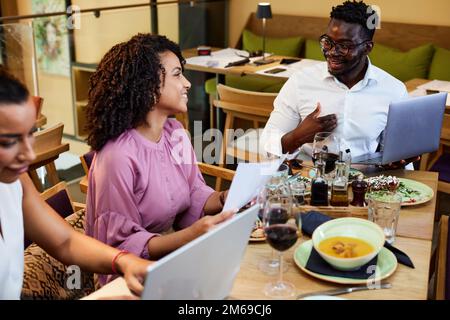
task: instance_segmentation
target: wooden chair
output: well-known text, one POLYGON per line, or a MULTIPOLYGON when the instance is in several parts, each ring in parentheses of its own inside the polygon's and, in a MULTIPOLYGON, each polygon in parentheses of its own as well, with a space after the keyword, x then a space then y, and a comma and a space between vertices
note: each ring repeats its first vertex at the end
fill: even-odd
MULTIPOLYGON (((222 144, 220 154, 219 166, 223 167, 227 155, 242 160, 252 162, 256 162, 262 159, 259 146, 259 139, 263 129, 262 128, 267 121, 273 109, 273 103, 278 93, 267 93, 241 90, 219 84, 217 88, 219 99, 214 101, 214 106, 223 110, 226 115, 222 144), (230 136, 230 130, 234 128, 236 119, 248 120, 252 122, 252 130, 248 130, 244 135, 236 139, 230 136)), ((220 189, 221 177, 216 180, 216 189, 220 189)))
MULTIPOLYGON (((216 180, 220 178, 228 181, 232 181, 233 177, 234 177, 235 171, 225 168, 220 167, 213 165, 200 162, 198 163, 197 163, 202 174, 204 175, 216 177, 216 180)), ((215 190, 217 191, 221 191, 220 188, 217 188, 217 183, 216 186, 215 190)))
POLYGON ((93 160, 95 153, 95 151, 90 151, 80 156, 80 160, 84 171, 87 176, 88 173, 93 160))
POLYGON ((449 216, 445 215, 442 215, 439 224, 439 230, 436 249, 435 254, 435 274, 436 278, 435 287, 435 300, 450 300, 450 268, 446 267, 449 265, 450 261, 449 235, 448 231, 449 223, 449 216))
POLYGON ((39 167, 45 166, 47 173, 48 180, 52 186, 56 185, 59 181, 54 161, 58 158, 61 153, 69 150, 69 143, 62 143, 62 137, 64 125, 61 123, 53 127, 35 133, 35 139, 34 150, 36 154, 36 158, 29 167, 29 174, 34 184, 39 191, 43 191, 43 187, 36 171, 39 167))
POLYGON ((37 111, 37 119, 35 124, 36 128, 40 128, 46 124, 47 123, 47 119, 45 115, 42 114, 43 98, 38 96, 32 96, 32 99, 36 107, 37 111))
POLYGON ((81 156, 80 157, 81 163, 85 174, 80 181, 79 186, 80 184, 80 191, 85 194, 87 194, 88 184, 88 175, 95 153, 95 151, 90 151, 85 154, 81 156))
MULTIPOLYGON (((65 182, 61 182, 48 189, 40 194, 41 198, 51 207, 63 218, 66 218, 76 212, 82 209, 85 209, 86 205, 81 203, 75 202, 72 199, 68 191, 67 186, 65 182)), ((32 242, 25 238, 25 243, 24 248, 27 248, 32 242)))
POLYGON ((450 148, 450 114, 444 114, 443 124, 442 125, 440 145, 439 149, 436 153, 423 155, 420 166, 420 170, 425 170, 430 171, 439 172, 438 191, 445 193, 450 194, 450 152, 445 150, 450 148))
POLYGON ((66 182, 63 181, 41 193, 41 198, 47 202, 50 206, 64 218, 72 214, 77 211, 86 207, 86 205, 82 203, 74 202, 68 190, 66 182))

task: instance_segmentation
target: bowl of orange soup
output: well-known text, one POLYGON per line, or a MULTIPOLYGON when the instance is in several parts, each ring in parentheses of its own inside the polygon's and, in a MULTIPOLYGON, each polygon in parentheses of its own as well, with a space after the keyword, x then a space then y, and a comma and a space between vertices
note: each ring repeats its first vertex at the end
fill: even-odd
POLYGON ((367 263, 377 255, 384 245, 385 237, 383 230, 376 224, 367 220, 348 217, 350 218, 337 218, 324 223, 314 230, 312 237, 313 245, 315 249, 323 259, 336 269, 348 271, 358 269, 367 263))

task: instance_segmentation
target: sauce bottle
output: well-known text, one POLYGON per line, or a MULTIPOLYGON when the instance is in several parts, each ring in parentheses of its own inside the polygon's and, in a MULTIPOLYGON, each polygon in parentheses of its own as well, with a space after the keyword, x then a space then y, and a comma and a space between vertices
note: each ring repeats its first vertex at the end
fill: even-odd
POLYGON ((340 159, 335 163, 336 169, 335 178, 333 179, 331 197, 331 202, 330 202, 332 206, 349 206, 348 193, 348 174, 347 163, 342 160, 342 152, 340 152, 340 159))
POLYGON ((316 168, 315 169, 315 176, 312 181, 311 188, 311 205, 316 206, 328 206, 328 185, 327 181, 323 177, 325 167, 325 163, 322 159, 321 153, 318 159, 315 164, 316 168))

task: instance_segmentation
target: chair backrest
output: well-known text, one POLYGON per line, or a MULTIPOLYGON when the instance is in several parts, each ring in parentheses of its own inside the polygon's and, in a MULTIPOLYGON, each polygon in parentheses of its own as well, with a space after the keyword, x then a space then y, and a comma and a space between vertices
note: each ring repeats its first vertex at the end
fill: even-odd
POLYGON ((69 150, 69 143, 62 143, 62 138, 64 125, 61 123, 53 127, 35 133, 35 142, 33 147, 36 157, 30 165, 28 171, 34 184, 39 191, 44 191, 39 177, 35 170, 45 165, 46 168, 48 181, 53 185, 56 185, 59 181, 59 179, 54 162, 59 156, 62 153, 69 150))
POLYGON ((81 163, 85 173, 87 175, 91 166, 95 153, 96 152, 92 150, 80 156, 81 163))
POLYGON ((450 114, 444 114, 443 122, 442 126, 441 135, 441 142, 446 144, 449 145, 450 145, 450 114))
POLYGON ((448 229, 449 225, 449 216, 442 215, 439 225, 439 231, 437 253, 436 280, 436 300, 450 300, 450 247, 449 245, 450 241, 448 229))
POLYGON ((47 123, 47 119, 45 115, 42 114, 43 98, 38 96, 32 96, 32 99, 37 111, 36 115, 36 120, 35 124, 37 128, 41 128, 43 126, 47 123))
MULTIPOLYGON (((36 154, 36 158, 32 163, 40 162, 44 158, 58 155, 62 152, 58 152, 61 148, 66 149, 62 146, 69 146, 69 143, 62 144, 62 137, 64 128, 64 124, 58 122, 58 124, 50 128, 41 131, 37 131, 34 135, 35 136, 35 140, 33 148, 36 154)), ((63 152, 68 150, 69 149, 65 150, 63 152)))
MULTIPOLYGON (((235 171, 229 169, 208 164, 201 162, 197 162, 198 166, 200 170, 203 175, 210 176, 230 181, 232 181, 233 177, 234 177, 235 171)), ((216 183, 216 191, 220 191, 220 185, 219 187, 216 183)))
POLYGON ((58 214, 64 218, 74 213, 75 211, 71 197, 68 191, 67 186, 65 182, 61 182, 41 193, 41 198, 47 202, 58 214))
POLYGON ((225 111, 230 111, 238 113, 237 117, 241 117, 244 119, 253 120, 258 119, 258 121, 265 122, 268 118, 273 109, 273 103, 278 94, 276 93, 270 93, 258 92, 242 90, 219 84, 217 88, 219 100, 214 100, 214 105, 221 108, 225 111))
MULTIPOLYGON (((67 186, 65 182, 61 182, 48 189, 40 194, 41 198, 46 201, 49 206, 53 208, 62 218, 66 218, 72 214, 76 211, 74 207, 73 202, 67 189, 67 186)), ((25 239, 24 244, 24 248, 26 248, 33 242, 26 238, 25 239)))
MULTIPOLYGON (((444 152, 444 146, 450 146, 450 114, 444 114, 441 132, 440 141, 440 147, 437 154, 432 154, 428 153, 423 155, 420 164, 420 170, 426 171, 431 169, 442 155, 444 152)), ((450 183, 447 187, 448 190, 450 190, 450 183)), ((445 163, 449 167, 450 169, 450 164, 445 163)), ((431 171, 436 171, 435 169, 431 171)), ((449 193, 449 191, 446 192, 449 193)))
POLYGON ((39 96, 32 96, 32 98, 33 102, 36 107, 37 111, 37 119, 41 115, 43 102, 43 98, 39 96))

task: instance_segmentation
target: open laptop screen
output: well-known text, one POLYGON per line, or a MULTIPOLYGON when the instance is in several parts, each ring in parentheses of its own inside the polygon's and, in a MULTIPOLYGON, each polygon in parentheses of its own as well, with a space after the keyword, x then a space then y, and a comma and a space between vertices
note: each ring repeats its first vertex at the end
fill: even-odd
POLYGON ((234 280, 240 269, 240 265, 257 215, 258 207, 254 206, 222 223, 210 231, 164 257, 148 268, 142 299, 152 300, 157 299, 185 300, 200 299, 223 299, 228 296, 232 288, 234 280))

